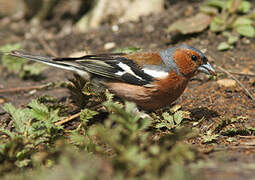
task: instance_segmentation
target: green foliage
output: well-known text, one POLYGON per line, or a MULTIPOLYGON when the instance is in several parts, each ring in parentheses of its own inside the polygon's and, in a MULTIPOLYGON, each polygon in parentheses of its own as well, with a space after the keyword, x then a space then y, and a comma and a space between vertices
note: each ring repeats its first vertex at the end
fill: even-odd
MULTIPOLYGON (((17 74, 22 78, 27 78, 32 76, 36 76, 38 75, 48 67, 40 63, 29 64, 27 60, 20 58, 9 56, 6 54, 5 54, 1 57, 2 63, 8 70, 13 72, 17 74)), ((11 51, 20 49, 21 48, 20 44, 10 44, 0 47, 0 53, 1 51, 5 53, 6 53, 11 51)))
POLYGON ((170 130, 174 128, 180 127, 181 124, 184 119, 190 119, 190 113, 188 111, 184 111, 178 110, 175 113, 174 111, 172 115, 167 112, 162 113, 162 118, 159 116, 155 116, 156 120, 157 118, 158 123, 156 124, 156 128, 166 128, 170 130))
POLYGON ((255 29, 253 23, 254 19, 252 16, 252 12, 250 12, 251 8, 251 4, 249 1, 243 0, 208 0, 203 7, 210 7, 210 12, 209 10, 208 12, 203 8, 201 8, 201 11, 212 15, 212 10, 211 9, 216 9, 213 11, 218 13, 214 14, 213 13, 213 18, 210 25, 210 30, 213 32, 228 32, 228 40, 229 41, 220 43, 218 47, 218 50, 225 50, 232 49, 234 44, 239 40, 240 36, 244 36, 250 38, 255 37, 255 29))
MULTIPOLYGON (((106 91, 105 97, 106 101, 103 104, 104 108, 109 114, 108 118, 102 122, 95 121, 99 117, 101 112, 92 110, 88 108, 83 109, 80 114, 80 123, 75 130, 69 130, 64 132, 62 127, 53 124, 60 120, 58 106, 49 106, 56 101, 49 98, 41 98, 30 103, 28 108, 18 109, 14 108, 11 104, 7 104, 3 107, 11 116, 13 127, 11 130, 2 128, 0 138, 0 168, 1 176, 6 175, 4 179, 14 179, 18 176, 22 179, 30 179, 34 177, 38 177, 38 179, 50 179, 61 178, 63 174, 67 177, 77 178, 104 179, 168 179, 172 178, 183 179, 189 179, 193 173, 187 170, 187 163, 191 162, 195 160, 196 154, 185 141, 194 137, 193 129, 183 127, 183 119, 189 119, 189 113, 180 110, 180 106, 176 106, 170 109, 170 112, 151 114, 152 118, 142 118, 141 113, 137 111, 135 104, 126 101, 124 105, 118 102, 113 101, 113 95, 106 91), (162 128, 156 126, 163 122, 167 124, 162 128), (30 170, 24 171, 24 167, 30 170), (47 105, 40 103, 45 102, 47 105)), ((254 134, 255 130, 251 127, 235 128, 235 125, 239 125, 248 118, 242 116, 230 119, 224 118, 213 127, 204 133, 200 133, 201 142, 207 144, 213 143, 218 141, 220 135, 226 136, 245 135, 249 135, 254 134), (230 124, 232 128, 227 128, 230 124)), ((196 125, 206 123, 203 117, 196 125)), ((226 140, 230 143, 236 139, 227 138, 226 140)))
POLYGON ((247 121, 247 117, 239 116, 239 117, 228 119, 230 118, 222 118, 219 122, 215 124, 214 128, 211 129, 204 134, 201 135, 202 139, 203 139, 203 143, 211 143, 216 142, 219 136, 221 135, 226 136, 245 135, 251 135, 254 131, 255 130, 250 127, 246 127, 248 128, 242 127, 235 127, 235 124, 242 124, 246 119, 247 121), (227 127, 231 124, 230 128, 227 127))
POLYGON ((205 133, 207 134, 202 135, 203 143, 212 143, 216 141, 219 135, 220 134, 215 134, 210 130, 205 133))
POLYGON ((236 123, 240 123, 244 122, 247 118, 247 117, 240 116, 238 117, 229 119, 227 118, 223 118, 220 122, 216 123, 216 125, 214 127, 213 132, 218 133, 219 133, 228 125, 236 123))
POLYGON ((9 104, 4 104, 3 108, 6 112, 10 114, 13 124, 13 130, 9 130, 1 128, 0 131, 2 135, 0 138, 1 145, 0 148, 0 161, 2 165, 0 168, 2 173, 18 168, 27 167, 32 165, 32 155, 36 152, 38 147, 47 145, 55 141, 60 137, 62 128, 61 126, 55 126, 54 123, 60 119, 58 115, 58 110, 50 110, 44 105, 39 103, 35 99, 29 104, 29 108, 20 109, 16 109, 13 105, 9 104))
MULTIPOLYGON (((107 159, 107 162, 111 162, 111 165, 114 170, 114 177, 124 179, 131 178, 144 178, 148 177, 153 178, 164 178, 171 177, 172 173, 169 173, 175 164, 178 168, 178 176, 186 176, 186 173, 183 169, 184 162, 192 161, 195 156, 194 152, 189 147, 189 146, 183 143, 184 139, 191 137, 191 129, 181 128, 175 128, 170 134, 160 135, 160 137, 154 138, 156 132, 151 129, 153 125, 151 118, 140 118, 141 114, 137 112, 135 104, 129 102, 125 102, 124 109, 122 104, 113 101, 113 95, 107 92, 106 97, 107 101, 102 103, 110 114, 107 120, 102 123, 89 126, 86 124, 92 117, 94 118, 97 113, 88 109, 82 110, 83 123, 74 131, 70 137, 72 144, 75 144, 80 150, 84 150, 94 154, 98 155, 107 159)), ((178 123, 178 119, 176 116, 176 120, 178 123)))
POLYGON ((255 13, 251 9, 252 7, 250 2, 246 0, 207 0, 204 4, 200 6, 200 12, 191 17, 186 18, 178 20, 169 26, 166 31, 167 33, 169 32, 176 31, 185 34, 199 33, 205 30, 209 27, 210 31, 217 33, 221 33, 229 39, 225 42, 223 42, 218 45, 218 50, 225 50, 232 49, 237 41, 243 36, 249 38, 255 37, 255 29, 254 25, 255 13))
POLYGON ((229 32, 226 31, 222 33, 223 35, 224 36, 228 38, 228 41, 226 42, 222 42, 218 45, 217 49, 222 51, 225 50, 231 49, 234 48, 234 44, 239 40, 239 36, 238 35, 234 35, 229 32))
MULTIPOLYGON (((141 113, 137 111, 136 105, 129 102, 123 104, 113 101, 113 95, 106 91, 105 97, 106 101, 102 104, 109 114, 108 118, 102 123, 98 123, 93 122, 98 117, 100 112, 86 108, 81 111, 80 116, 81 123, 76 129, 68 132, 68 136, 64 136, 64 132, 62 126, 55 126, 55 122, 60 120, 59 111, 55 106, 51 106, 40 103, 41 102, 46 103, 53 100, 46 98, 40 98, 40 101, 34 100, 30 103, 28 108, 20 109, 16 109, 10 104, 6 104, 3 109, 11 115, 11 121, 13 124, 13 130, 1 129, 0 144, 0 169, 2 173, 0 175, 9 174, 7 179, 11 177, 10 174, 15 172, 25 179, 30 179, 29 177, 37 175, 44 178, 60 177, 60 172, 53 170, 57 168, 64 170, 61 174, 65 174, 69 177, 70 173, 75 178, 87 176, 92 179, 99 178, 103 178, 100 172, 110 179, 145 178, 151 178, 155 179, 172 177, 173 173, 177 177, 189 177, 188 173, 183 166, 188 162, 194 160, 195 156, 194 152, 183 140, 192 137, 192 130, 189 128, 180 128, 183 117, 182 111, 174 110, 173 120, 177 127, 171 129, 168 133, 160 134, 160 129, 155 129, 151 118, 141 118, 141 113), (22 173, 18 172, 26 167, 33 171, 22 173), (47 167, 54 167, 51 174, 47 167), (93 168, 88 168, 93 164, 93 168)), ((164 118, 172 117, 165 113, 164 118)), ((89 94, 90 90, 88 88, 85 94, 89 94)))
POLYGON ((88 132, 88 136, 92 138, 93 137, 97 139, 97 144, 104 144, 105 148, 98 148, 98 145, 94 147, 93 152, 96 152, 105 156, 110 154, 112 156, 111 160, 115 169, 117 174, 121 173, 123 177, 144 177, 150 173, 150 177, 158 177, 165 173, 164 170, 174 162, 181 164, 194 158, 194 153, 190 150, 188 146, 178 141, 185 139, 190 132, 188 129, 176 129, 174 133, 161 136, 160 139, 153 140, 153 131, 146 131, 151 127, 152 123, 150 118, 140 118, 139 113, 134 112, 135 106, 133 103, 125 102, 125 110, 120 105, 109 100, 103 104, 111 113, 103 126, 102 124, 92 127, 88 132))
POLYGON ((81 111, 80 119, 86 123, 96 115, 99 113, 96 111, 91 110, 87 109, 85 109, 81 111))
POLYGON ((71 98, 78 107, 82 108, 87 107, 91 107, 101 103, 105 100, 104 95, 104 91, 100 91, 102 90, 97 87, 95 87, 90 83, 92 82, 87 81, 78 75, 76 74, 74 74, 74 78, 69 80, 73 83, 66 87, 69 89, 71 96, 71 98))

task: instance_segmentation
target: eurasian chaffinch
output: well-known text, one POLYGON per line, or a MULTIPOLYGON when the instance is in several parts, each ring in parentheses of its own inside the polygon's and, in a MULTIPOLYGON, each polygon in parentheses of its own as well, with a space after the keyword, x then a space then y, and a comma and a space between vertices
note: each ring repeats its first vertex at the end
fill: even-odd
POLYGON ((133 101, 141 108, 147 110, 152 110, 164 107, 171 104, 173 102, 183 93, 190 79, 199 72, 215 75, 215 71, 208 62, 208 60, 202 52, 195 48, 185 45, 181 45, 158 52, 142 52, 130 54, 126 54, 122 53, 118 54, 101 54, 87 55, 76 58, 58 58, 35 55, 19 51, 12 51, 9 55, 28 59, 75 72, 86 79, 97 80, 112 92, 118 96, 129 101, 133 101))

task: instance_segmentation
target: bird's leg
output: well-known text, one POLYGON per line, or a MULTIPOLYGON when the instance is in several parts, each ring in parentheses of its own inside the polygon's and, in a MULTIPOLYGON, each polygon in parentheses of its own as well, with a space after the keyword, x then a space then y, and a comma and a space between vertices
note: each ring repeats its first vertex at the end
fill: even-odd
POLYGON ((141 110, 140 111, 137 107, 133 109, 133 113, 138 114, 136 115, 140 115, 138 116, 143 119, 146 118, 152 119, 152 117, 150 115, 145 112, 141 110))

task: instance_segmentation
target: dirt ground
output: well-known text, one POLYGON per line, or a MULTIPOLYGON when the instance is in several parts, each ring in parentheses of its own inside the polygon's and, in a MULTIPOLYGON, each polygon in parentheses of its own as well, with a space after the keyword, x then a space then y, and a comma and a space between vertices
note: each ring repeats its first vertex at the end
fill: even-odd
MULTIPOLYGON (((49 22, 42 24, 40 28, 36 30, 41 33, 32 33, 34 26, 24 21, 13 23, 0 18, 0 47, 9 43, 21 43, 24 50, 35 53, 39 53, 49 55, 49 53, 36 36, 40 36, 44 38, 48 46, 59 56, 68 56, 73 53, 86 50, 93 53, 100 52, 105 52, 104 45, 109 42, 113 42, 117 45, 112 49, 106 51, 110 52, 118 48, 133 47, 138 47, 144 50, 155 50, 162 49, 179 44, 187 44, 200 49, 206 49, 206 54, 209 60, 220 74, 217 79, 232 79, 220 71, 218 67, 222 67, 228 71, 235 72, 247 72, 254 73, 255 67, 255 39, 243 39, 237 43, 235 49, 224 52, 218 52, 217 45, 225 39, 221 34, 217 35, 208 31, 190 36, 175 37, 164 32, 165 28, 172 22, 180 17, 183 17, 186 9, 189 5, 185 0, 172 5, 161 14, 147 17, 143 17, 140 21, 135 23, 131 22, 119 25, 119 31, 114 32, 111 25, 102 25, 99 29, 93 30, 83 34, 75 33, 64 35, 60 28, 68 22, 64 21, 53 24, 49 22)), ((215 79, 209 79, 204 74, 200 74, 193 79, 189 84, 183 95, 175 103, 181 105, 184 110, 190 111, 194 122, 198 121, 203 117, 205 118, 198 127, 205 132, 209 131, 215 124, 220 122, 224 118, 228 119, 241 117, 245 117, 243 122, 234 125, 241 129, 245 127, 255 127, 255 102, 248 97, 242 88, 237 85, 233 87, 224 87, 219 85, 215 79)), ((230 179, 234 180, 239 179, 254 179, 255 171, 255 135, 248 135, 240 133, 234 136, 231 142, 230 137, 221 135, 215 143, 209 145, 203 144, 201 139, 198 138, 189 143, 198 148, 202 153, 203 164, 194 166, 191 170, 196 169, 202 169, 201 179, 230 179)), ((1 74, 0 77, 0 89, 4 89, 42 85, 51 82, 56 82, 65 81, 73 75, 62 70, 51 68, 46 69, 40 78, 35 80, 33 79, 22 80, 16 75, 9 72, 0 65, 1 74)), ((8 92, 0 94, 1 103, 0 106, 7 102, 13 103, 16 107, 26 106, 31 99, 44 95, 49 95, 54 97, 63 102, 67 102, 69 97, 67 88, 49 88, 48 90, 8 92)), ((251 93, 255 97, 255 77, 249 76, 234 75, 251 93)), ((5 118, 5 114, 2 108, 0 108, 0 120, 5 118)), ((233 125, 227 126, 223 128, 232 128, 233 125)), ((197 2, 191 5, 197 7, 197 2)))

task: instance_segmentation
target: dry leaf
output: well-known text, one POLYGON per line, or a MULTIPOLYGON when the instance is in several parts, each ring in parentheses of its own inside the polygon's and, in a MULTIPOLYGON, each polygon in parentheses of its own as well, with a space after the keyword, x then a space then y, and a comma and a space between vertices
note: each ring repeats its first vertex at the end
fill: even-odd
POLYGON ((168 33, 171 32, 175 31, 179 32, 183 34, 188 34, 201 32, 206 29, 210 25, 212 18, 211 16, 203 13, 200 13, 192 17, 179 20, 175 22, 167 28, 166 32, 168 33))

